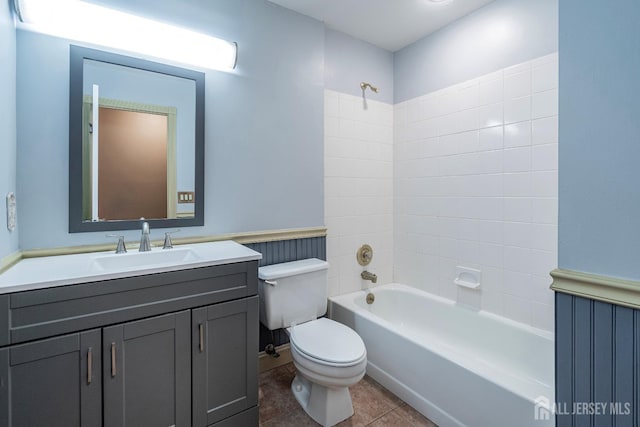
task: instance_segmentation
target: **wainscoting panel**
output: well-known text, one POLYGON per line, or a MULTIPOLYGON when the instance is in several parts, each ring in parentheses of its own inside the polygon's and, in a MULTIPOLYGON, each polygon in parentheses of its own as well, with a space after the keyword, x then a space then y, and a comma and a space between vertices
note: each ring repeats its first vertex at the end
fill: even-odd
POLYGON ((307 258, 317 258, 326 260, 326 237, 314 237, 299 239, 274 241, 257 243, 246 244, 244 245, 258 252, 262 253, 263 257, 258 266, 263 266, 280 263, 299 260, 307 258))
POLYGON ((592 427, 621 426, 638 426, 640 404, 640 335, 640 310, 557 292, 556 297, 556 377, 557 427, 587 426, 592 427), (593 404, 602 405, 600 410, 595 410, 593 404), (583 405, 592 404, 591 409, 583 405))
MULTIPOLYGON (((262 253, 263 257, 258 266, 263 266, 309 258, 318 258, 326 261, 326 237, 313 237, 307 238, 246 244, 244 245, 258 252, 262 253)), ((273 331, 273 335, 267 328, 260 324, 260 339, 259 350, 262 351, 267 344, 274 344, 275 347, 289 342, 288 336, 283 329, 273 331)))

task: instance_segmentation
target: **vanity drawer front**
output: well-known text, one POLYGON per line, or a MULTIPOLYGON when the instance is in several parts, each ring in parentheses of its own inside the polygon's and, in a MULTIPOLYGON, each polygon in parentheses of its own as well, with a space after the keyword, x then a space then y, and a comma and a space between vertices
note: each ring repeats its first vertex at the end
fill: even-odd
POLYGON ((239 263, 154 274, 16 293, 9 295, 9 343, 23 342, 44 337, 113 324, 240 298, 257 294, 257 261, 239 263))

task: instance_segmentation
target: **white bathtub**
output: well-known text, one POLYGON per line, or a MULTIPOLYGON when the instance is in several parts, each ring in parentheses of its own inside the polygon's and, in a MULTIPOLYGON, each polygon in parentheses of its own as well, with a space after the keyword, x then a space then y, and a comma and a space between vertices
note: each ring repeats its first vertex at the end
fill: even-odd
POLYGON ((362 291, 330 298, 330 317, 351 327, 364 339, 368 355, 368 374, 440 426, 498 427, 553 426, 555 420, 535 420, 535 398, 542 396, 554 402, 554 346, 553 335, 495 315, 458 306, 450 301, 404 285, 391 284, 372 288, 376 301, 369 306, 365 300, 366 293, 362 291))

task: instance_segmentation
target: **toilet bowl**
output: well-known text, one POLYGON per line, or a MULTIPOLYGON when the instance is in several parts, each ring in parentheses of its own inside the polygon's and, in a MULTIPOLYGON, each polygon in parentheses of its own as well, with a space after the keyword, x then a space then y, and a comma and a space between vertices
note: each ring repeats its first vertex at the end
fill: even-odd
POLYGON ((358 334, 346 326, 326 318, 321 318, 286 329, 290 336, 291 353, 297 372, 291 387, 294 396, 309 416, 323 426, 332 426, 348 418, 353 415, 352 402, 348 388, 362 379, 365 374, 367 361, 364 343, 358 334))
POLYGON ((327 276, 328 262, 317 259, 307 259, 268 266, 259 268, 259 291, 261 303, 260 320, 270 330, 285 328, 290 338, 291 355, 297 372, 291 386, 294 396, 306 413, 315 421, 324 426, 332 426, 352 416, 354 412, 348 387, 357 383, 365 375, 367 356, 365 345, 361 338, 355 331, 344 325, 324 317, 327 304, 327 276))

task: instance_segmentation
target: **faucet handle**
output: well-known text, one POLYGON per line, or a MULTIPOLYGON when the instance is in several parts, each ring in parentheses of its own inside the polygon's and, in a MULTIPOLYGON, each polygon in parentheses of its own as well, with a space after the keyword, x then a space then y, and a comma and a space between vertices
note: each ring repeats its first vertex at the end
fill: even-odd
POLYGON ((173 246, 171 238, 171 234, 182 231, 179 229, 177 229, 169 232, 165 232, 165 237, 163 247, 163 249, 169 249, 173 248, 173 246))
POLYGON ((127 251, 124 240, 124 236, 122 235, 111 234, 107 234, 106 237, 118 238, 118 241, 116 250, 116 254, 124 253, 128 252, 127 251))

